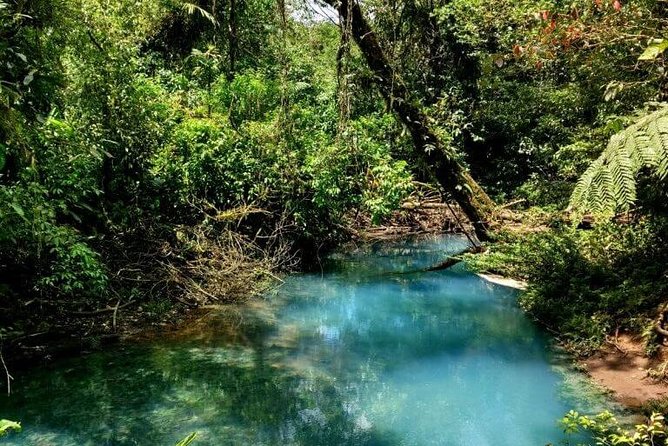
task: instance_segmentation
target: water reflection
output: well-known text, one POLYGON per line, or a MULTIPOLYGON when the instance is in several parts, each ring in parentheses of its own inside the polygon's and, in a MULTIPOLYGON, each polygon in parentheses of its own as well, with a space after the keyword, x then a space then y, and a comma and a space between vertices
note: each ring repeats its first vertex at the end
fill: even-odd
POLYGON ((465 243, 459 238, 444 237, 375 247, 332 256, 325 274, 297 275, 265 300, 247 306, 227 308, 177 336, 60 362, 45 370, 36 370, 17 378, 14 395, 0 399, 0 417, 23 420, 25 430, 6 441, 13 445, 169 445, 194 430, 198 431, 200 445, 342 445, 542 445, 562 437, 555 421, 573 404, 584 406, 592 400, 574 400, 568 395, 564 373, 555 372, 556 359, 543 335, 516 309, 514 291, 483 282, 460 266, 450 271, 422 273, 417 271, 436 263, 465 243))

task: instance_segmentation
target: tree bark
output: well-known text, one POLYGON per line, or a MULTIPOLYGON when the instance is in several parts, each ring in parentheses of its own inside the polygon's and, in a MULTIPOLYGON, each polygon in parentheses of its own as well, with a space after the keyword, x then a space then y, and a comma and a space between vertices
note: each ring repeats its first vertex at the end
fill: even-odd
POLYGON ((413 98, 406 86, 390 65, 375 34, 371 28, 356 0, 323 0, 328 4, 338 10, 343 27, 348 25, 352 31, 352 36, 364 56, 369 67, 375 73, 375 81, 381 93, 393 111, 410 132, 416 150, 416 154, 430 166, 436 179, 458 204, 474 226, 476 234, 480 240, 488 240, 488 224, 495 204, 452 154, 448 154, 442 142, 430 127, 427 116, 413 98))

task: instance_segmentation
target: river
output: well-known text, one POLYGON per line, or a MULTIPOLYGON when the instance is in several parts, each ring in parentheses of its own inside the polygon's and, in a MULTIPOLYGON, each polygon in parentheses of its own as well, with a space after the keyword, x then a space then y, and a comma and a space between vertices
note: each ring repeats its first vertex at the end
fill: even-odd
POLYGON ((548 337, 517 307, 515 290, 488 283, 459 265, 447 271, 423 272, 466 244, 458 236, 440 236, 371 246, 338 253, 323 261, 322 272, 294 275, 264 299, 210 313, 177 334, 168 334, 146 341, 130 342, 85 356, 57 361, 50 366, 17 374, 11 397, 0 396, 0 418, 19 420, 25 429, 3 440, 10 445, 172 445, 192 431, 199 433, 194 445, 368 445, 540 446, 565 439, 557 421, 571 408, 590 411, 605 403, 568 364, 569 360, 552 345, 548 337))

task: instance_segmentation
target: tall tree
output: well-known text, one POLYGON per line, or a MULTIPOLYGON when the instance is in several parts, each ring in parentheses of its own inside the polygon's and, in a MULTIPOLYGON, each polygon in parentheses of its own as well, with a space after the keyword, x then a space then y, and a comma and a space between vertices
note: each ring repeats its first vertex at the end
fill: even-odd
POLYGON ((237 9, 238 7, 237 0, 229 0, 228 37, 229 69, 227 74, 227 78, 230 82, 234 78, 236 71, 236 66, 238 47, 237 15, 237 9))
POLYGON ((488 225, 494 206, 493 202, 481 187, 470 175, 456 158, 453 153, 449 153, 445 146, 431 127, 427 116, 413 97, 403 81, 390 64, 375 34, 356 0, 325 0, 326 3, 338 10, 341 20, 341 26, 350 29, 353 38, 360 49, 368 65, 375 75, 375 81, 381 93, 393 111, 410 132, 417 155, 431 167, 433 173, 440 184, 460 206, 473 225, 477 236, 482 240, 488 239, 488 225))

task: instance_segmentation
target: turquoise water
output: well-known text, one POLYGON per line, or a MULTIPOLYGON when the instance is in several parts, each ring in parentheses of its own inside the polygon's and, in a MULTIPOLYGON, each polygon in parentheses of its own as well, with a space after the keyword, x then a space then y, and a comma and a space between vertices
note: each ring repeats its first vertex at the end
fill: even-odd
POLYGON ((570 408, 590 409, 593 402, 587 398, 573 398, 589 392, 562 362, 542 332, 516 307, 516 291, 484 282, 460 265, 448 271, 420 272, 466 244, 461 238, 443 237, 381 245, 332 256, 323 266, 323 273, 292 276, 265 300, 211 314, 182 333, 58 362, 47 368, 17 374, 11 397, 0 396, 0 417, 23 421, 24 431, 5 440, 9 445, 171 445, 194 430, 199 434, 196 445, 457 445, 532 446, 559 443, 564 437, 556 421, 570 408))

